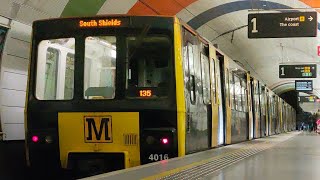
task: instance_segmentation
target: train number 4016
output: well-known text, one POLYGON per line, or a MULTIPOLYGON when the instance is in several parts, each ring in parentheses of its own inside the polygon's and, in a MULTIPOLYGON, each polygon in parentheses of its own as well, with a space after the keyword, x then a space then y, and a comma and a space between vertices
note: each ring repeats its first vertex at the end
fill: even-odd
POLYGON ((148 159, 152 161, 159 161, 169 159, 169 158, 168 154, 150 154, 148 159))

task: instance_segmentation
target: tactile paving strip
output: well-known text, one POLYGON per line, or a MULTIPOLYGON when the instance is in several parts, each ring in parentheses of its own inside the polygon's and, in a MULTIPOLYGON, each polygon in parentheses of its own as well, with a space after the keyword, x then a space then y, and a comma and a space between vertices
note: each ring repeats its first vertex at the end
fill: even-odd
POLYGON ((253 155, 270 148, 281 142, 289 138, 287 136, 283 136, 285 137, 276 140, 272 138, 265 142, 256 144, 249 146, 247 146, 237 151, 225 154, 224 156, 218 157, 207 162, 193 167, 188 169, 183 170, 177 173, 176 173, 160 178, 162 180, 174 180, 179 179, 183 180, 186 179, 190 180, 195 179, 199 179, 203 177, 218 171, 224 168, 242 160, 253 155))

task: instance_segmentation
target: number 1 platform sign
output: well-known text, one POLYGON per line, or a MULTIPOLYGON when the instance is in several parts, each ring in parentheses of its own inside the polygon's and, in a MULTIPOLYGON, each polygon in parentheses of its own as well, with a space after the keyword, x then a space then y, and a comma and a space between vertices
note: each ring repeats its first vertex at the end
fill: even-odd
POLYGON ((279 65, 279 78, 316 78, 317 76, 317 68, 316 64, 300 64, 298 65, 279 65))
POLYGON ((286 13, 268 13, 248 14, 248 38, 276 38, 297 37, 316 37, 317 35, 318 22, 317 21, 317 12, 290 12, 286 13))

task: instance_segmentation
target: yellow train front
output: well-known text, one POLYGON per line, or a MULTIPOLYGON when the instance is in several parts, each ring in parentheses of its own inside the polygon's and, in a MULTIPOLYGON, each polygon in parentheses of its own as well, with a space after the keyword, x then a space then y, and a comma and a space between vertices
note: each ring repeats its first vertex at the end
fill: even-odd
MULTIPOLYGON (((90 171, 96 167, 95 171, 106 172, 170 158, 185 155, 185 121, 184 92, 182 58, 181 27, 176 18, 172 17, 134 17, 120 16, 102 17, 41 20, 34 22, 32 43, 31 60, 29 71, 28 92, 26 105, 26 148, 28 165, 34 168, 41 167, 77 169, 84 171, 90 171)), ((208 149, 208 138, 203 136, 204 143, 208 149)), ((204 149, 204 145, 195 147, 204 149)))

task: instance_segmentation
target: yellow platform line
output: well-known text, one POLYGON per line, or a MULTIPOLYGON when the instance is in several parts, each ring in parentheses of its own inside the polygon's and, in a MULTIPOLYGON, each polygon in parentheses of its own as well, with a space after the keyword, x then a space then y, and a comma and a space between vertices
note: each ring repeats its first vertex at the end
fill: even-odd
POLYGON ((171 175, 175 174, 187 169, 190 169, 197 166, 207 163, 216 159, 224 157, 233 153, 240 152, 246 149, 256 146, 269 146, 268 148, 261 150, 263 151, 267 149, 271 148, 276 145, 283 142, 288 140, 300 133, 291 133, 289 137, 289 138, 282 139, 284 140, 274 142, 271 140, 266 139, 266 141, 257 144, 247 145, 245 146, 235 150, 215 156, 211 158, 195 162, 185 166, 180 167, 166 171, 161 173, 144 178, 141 180, 151 180, 158 179, 171 175), (268 143, 272 143, 268 145, 267 145, 268 143))
POLYGON ((141 179, 144 180, 150 180, 159 179, 163 177, 171 175, 182 171, 188 169, 190 169, 197 166, 207 163, 216 159, 221 158, 234 153, 239 152, 252 147, 255 146, 259 145, 260 146, 265 144, 269 142, 268 141, 257 144, 247 145, 239 149, 234 150, 229 152, 218 155, 211 158, 195 162, 185 166, 180 167, 170 170, 154 175, 141 179))

